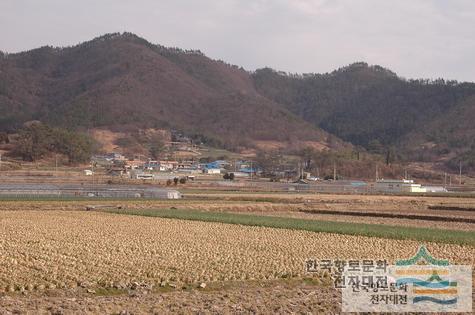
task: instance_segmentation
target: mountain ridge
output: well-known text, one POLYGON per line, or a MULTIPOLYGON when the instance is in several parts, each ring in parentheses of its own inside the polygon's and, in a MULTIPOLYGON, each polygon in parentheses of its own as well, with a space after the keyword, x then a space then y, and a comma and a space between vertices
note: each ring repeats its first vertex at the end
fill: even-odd
POLYGON ((347 142, 378 154, 393 146, 407 160, 427 160, 460 158, 473 151, 475 132, 470 128, 470 123, 475 117, 475 83, 465 82, 401 78, 392 71, 381 66, 358 62, 327 73, 291 74, 267 68, 251 71, 206 57, 200 50, 185 50, 157 45, 131 33, 113 33, 74 46, 62 48, 44 47, 25 52, 0 55, 0 110, 7 114, 0 118, 0 129, 13 131, 26 121, 35 119, 70 128, 142 128, 153 127, 179 130, 192 135, 197 135, 217 145, 233 148, 252 145, 253 141, 265 140, 291 143, 297 141, 316 141, 328 148, 336 141, 336 147, 344 147, 347 142), (457 121, 462 121, 469 133, 464 135, 457 121), (421 158, 421 150, 431 151, 426 156, 421 158), (430 148, 423 145, 429 142, 433 144, 430 148), (449 130, 455 130, 452 137, 449 130))
POLYGON ((165 48, 151 44, 136 36, 127 33, 106 35, 73 47, 60 49, 42 48, 29 52, 16 54, 3 59, 0 65, 3 75, 0 80, 4 82, 0 103, 5 111, 13 107, 12 114, 0 123, 0 127, 7 128, 7 122, 17 122, 16 128, 22 121, 34 119, 69 127, 81 126, 87 128, 121 125, 134 125, 142 127, 161 127, 177 129, 189 133, 196 133, 232 146, 244 144, 249 140, 275 140, 288 141, 295 138, 325 142, 326 133, 295 116, 274 102, 258 94, 255 90, 250 75, 245 71, 218 61, 211 60, 200 53, 165 48), (24 103, 28 104, 28 111, 21 110, 24 103), (13 96, 11 90, 21 90, 13 96))

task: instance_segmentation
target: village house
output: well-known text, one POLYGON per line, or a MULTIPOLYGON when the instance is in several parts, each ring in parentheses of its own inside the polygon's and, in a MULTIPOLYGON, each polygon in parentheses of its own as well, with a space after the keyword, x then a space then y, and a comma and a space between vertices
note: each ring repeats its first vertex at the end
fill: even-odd
POLYGON ((178 170, 183 169, 190 169, 194 167, 194 165, 192 161, 182 161, 177 164, 177 168, 178 170))
POLYGON ((125 164, 125 167, 129 169, 139 169, 143 168, 144 162, 139 160, 135 160, 136 159, 132 160, 127 160, 125 164))
POLYGON ((107 175, 112 176, 122 176, 127 175, 127 171, 124 167, 113 166, 107 169, 107 175))
POLYGON ((160 162, 154 160, 150 160, 143 164, 143 169, 146 170, 155 171, 159 171, 160 169, 160 162))
POLYGON ((255 175, 263 172, 259 169, 255 167, 249 167, 247 168, 241 168, 239 171, 243 173, 255 175))
POLYGON ((170 171, 174 170, 178 168, 178 164, 180 164, 176 161, 173 161, 163 160, 159 162, 160 166, 160 170, 163 171, 170 171))
POLYGON ((204 164, 204 168, 213 169, 219 169, 223 168, 228 165, 230 165, 230 163, 224 160, 217 160, 212 162, 204 164))
POLYGON ((104 156, 107 160, 114 161, 122 161, 126 159, 124 155, 120 154, 121 153, 111 152, 113 153, 108 153, 104 156))

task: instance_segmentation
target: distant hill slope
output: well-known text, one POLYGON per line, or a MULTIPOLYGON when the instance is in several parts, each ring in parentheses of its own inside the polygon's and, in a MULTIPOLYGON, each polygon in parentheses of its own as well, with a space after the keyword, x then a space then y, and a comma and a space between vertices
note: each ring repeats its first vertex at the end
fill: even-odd
POLYGON ((379 66, 370 66, 365 63, 356 63, 327 74, 290 75, 266 68, 257 71, 253 74, 256 90, 263 95, 283 105, 291 112, 320 128, 356 145, 360 145, 373 150, 376 144, 386 147, 394 146, 410 160, 438 161, 452 159, 467 159, 466 152, 472 150, 475 162, 475 84, 440 80, 405 80, 390 71, 379 66))
POLYGON ((235 66, 212 60, 197 51, 185 51, 153 45, 130 33, 106 35, 73 47, 61 49, 46 47, 18 54, 0 56, 0 111, 5 114, 0 117, 0 130, 17 129, 24 121, 37 120, 69 128, 83 128, 106 127, 118 129, 129 129, 150 127, 175 129, 191 134, 196 134, 215 143, 230 147, 249 144, 254 140, 269 140, 288 141, 295 139, 325 143, 328 134, 293 114, 279 104, 261 95, 255 90, 252 78, 249 73, 235 66))
MULTIPOLYGON (((287 109, 308 121, 352 143, 367 146, 373 140, 377 140, 384 144, 397 144, 407 135, 429 126, 431 122, 442 117, 460 107, 470 96, 475 95, 475 83, 466 83, 446 82, 442 80, 431 82, 427 80, 403 80, 390 71, 378 66, 369 66, 364 63, 356 63, 328 74, 316 74, 295 76, 279 73, 270 69, 261 69, 254 74, 255 86, 260 93, 284 105, 287 109)), ((457 124, 454 116, 453 126, 457 124)))

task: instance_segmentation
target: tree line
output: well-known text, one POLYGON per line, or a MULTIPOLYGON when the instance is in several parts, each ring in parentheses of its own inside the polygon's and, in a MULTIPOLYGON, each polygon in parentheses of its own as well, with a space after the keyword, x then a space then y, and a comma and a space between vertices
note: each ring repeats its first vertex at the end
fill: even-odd
POLYGON ((12 154, 20 157, 26 161, 36 161, 46 157, 52 153, 61 154, 67 157, 70 164, 83 163, 89 161, 91 156, 94 152, 96 147, 94 140, 86 134, 71 131, 64 129, 52 127, 38 122, 29 124, 19 131, 18 137, 12 154))

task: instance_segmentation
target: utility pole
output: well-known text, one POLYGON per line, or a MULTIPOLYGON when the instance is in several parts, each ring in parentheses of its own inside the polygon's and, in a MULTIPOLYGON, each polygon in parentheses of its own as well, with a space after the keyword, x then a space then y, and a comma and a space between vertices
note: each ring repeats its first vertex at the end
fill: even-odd
POLYGON ((334 164, 333 167, 334 165, 333 180, 337 180, 337 173, 336 166, 336 162, 332 163, 334 164))
POLYGON ((378 176, 379 178, 378 173, 378 165, 376 165, 375 181, 378 181, 378 176))
POLYGON ((447 186, 447 174, 448 173, 444 172, 444 188, 448 187, 447 186))
POLYGON ((92 178, 92 186, 93 186, 92 188, 94 189, 94 163, 92 160, 91 162, 92 178))
POLYGON ((55 172, 57 176, 58 167, 58 163, 57 154, 55 154, 55 172))
POLYGON ((250 161, 250 172, 251 182, 252 180, 253 174, 252 161, 250 161))
POLYGON ((459 164, 459 185, 462 185, 462 161, 460 161, 459 164))

